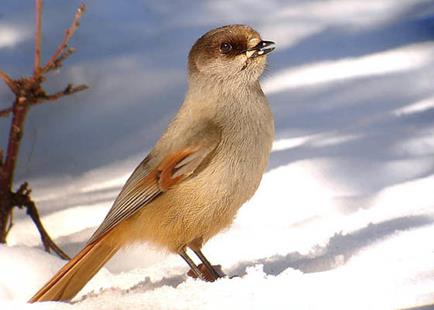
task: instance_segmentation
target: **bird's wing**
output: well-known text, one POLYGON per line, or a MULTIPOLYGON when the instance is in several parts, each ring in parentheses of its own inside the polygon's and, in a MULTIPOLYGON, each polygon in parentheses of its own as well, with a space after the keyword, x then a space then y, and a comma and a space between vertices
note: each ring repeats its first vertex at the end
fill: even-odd
POLYGON ((220 132, 217 128, 213 128, 210 135, 210 128, 206 128, 207 133, 205 136, 200 132, 187 142, 186 145, 176 147, 173 151, 168 152, 166 156, 157 156, 163 159, 153 158, 152 152, 144 159, 134 171, 124 186, 107 215, 103 222, 88 241, 89 244, 94 242, 104 235, 118 224, 132 215, 169 189, 192 175, 206 159, 210 158, 220 141, 220 132))

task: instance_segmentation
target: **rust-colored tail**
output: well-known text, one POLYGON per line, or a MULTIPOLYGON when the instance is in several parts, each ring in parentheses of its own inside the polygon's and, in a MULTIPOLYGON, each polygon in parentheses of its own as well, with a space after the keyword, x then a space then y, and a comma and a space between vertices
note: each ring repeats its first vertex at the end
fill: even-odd
POLYGON ((55 274, 52 279, 33 296, 29 301, 31 303, 41 301, 64 301, 72 299, 100 269, 117 251, 120 247, 107 240, 109 233, 107 235, 95 242, 88 245, 82 250, 55 274))

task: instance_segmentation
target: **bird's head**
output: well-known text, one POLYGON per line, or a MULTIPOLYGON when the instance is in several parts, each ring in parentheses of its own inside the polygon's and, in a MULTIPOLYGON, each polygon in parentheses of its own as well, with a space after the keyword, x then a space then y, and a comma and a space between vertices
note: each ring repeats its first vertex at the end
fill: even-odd
POLYGON ((190 79, 203 79, 217 81, 229 81, 256 82, 263 72, 266 66, 266 62, 267 54, 274 50, 274 42, 262 40, 258 32, 248 26, 242 25, 228 25, 209 31, 196 41, 189 54, 189 63, 188 61, 190 79))

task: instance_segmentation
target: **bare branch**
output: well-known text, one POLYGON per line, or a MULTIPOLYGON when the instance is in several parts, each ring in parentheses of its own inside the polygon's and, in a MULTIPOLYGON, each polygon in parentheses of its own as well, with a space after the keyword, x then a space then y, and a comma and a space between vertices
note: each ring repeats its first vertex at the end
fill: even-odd
POLYGON ((53 69, 56 69, 61 67, 63 63, 63 61, 67 59, 70 55, 74 53, 77 50, 74 48, 67 48, 55 61, 53 66, 52 69, 48 70, 49 71, 53 69))
POLYGON ((17 87, 13 79, 12 79, 4 72, 0 70, 0 77, 6 84, 11 90, 15 95, 18 91, 17 87))
POLYGON ((13 224, 13 211, 12 213, 11 211, 10 216, 8 219, 9 222, 6 229, 6 233, 8 234, 12 228, 13 224))
POLYGON ((36 0, 36 4, 35 13, 36 17, 35 36, 35 45, 34 66, 34 74, 38 74, 40 70, 41 56, 41 39, 42 21, 41 17, 42 7, 42 0, 36 0))
POLYGON ((24 124, 30 107, 47 101, 53 101, 62 97, 87 89, 86 85, 75 86, 70 83, 64 90, 48 95, 42 85, 46 79, 45 74, 50 71, 61 66, 63 61, 76 50, 68 47, 69 41, 79 26, 80 19, 85 9, 84 3, 80 6, 76 12, 71 26, 66 30, 63 40, 45 66, 41 67, 41 50, 42 10, 43 0, 35 0, 35 43, 33 75, 14 79, 0 69, 0 77, 15 95, 15 99, 11 107, 0 110, 0 117, 5 117, 12 114, 8 143, 6 154, 0 149, 0 243, 6 243, 7 236, 13 224, 13 207, 27 208, 27 213, 32 219, 38 230, 45 248, 48 251, 52 250, 63 258, 68 259, 68 257, 51 239, 41 223, 35 203, 31 200, 30 191, 27 183, 22 184, 16 193, 12 191, 15 170, 20 146, 24 131, 24 124))
POLYGON ((64 96, 70 95, 87 89, 90 88, 86 85, 82 84, 77 86, 73 86, 72 84, 68 84, 66 88, 62 91, 57 92, 53 94, 38 98, 38 101, 31 103, 31 105, 36 105, 42 103, 46 101, 51 101, 56 100, 64 96))
MULTIPOLYGON (((29 106, 38 105, 47 101, 51 101, 56 100, 62 97, 74 94, 75 93, 85 90, 89 88, 87 85, 83 84, 77 85, 79 86, 75 86, 72 84, 68 84, 66 88, 64 90, 57 92, 53 94, 45 94, 45 92, 39 94, 33 98, 33 101, 28 101, 29 106)), ((13 107, 9 107, 0 111, 0 117, 8 117, 13 111, 13 107)))
POLYGON ((0 117, 8 117, 11 112, 14 110, 12 109, 14 108, 10 107, 2 110, 0 110, 0 117))
POLYGON ((46 72, 54 69, 58 67, 60 63, 60 60, 63 60, 71 54, 68 48, 65 52, 65 50, 68 46, 68 44, 73 35, 79 26, 79 22, 82 15, 85 11, 85 5, 81 4, 77 10, 72 23, 70 27, 66 31, 63 40, 47 63, 41 70, 41 72, 46 72))
POLYGON ((29 215, 36 226, 41 237, 45 250, 48 251, 52 250, 59 256, 64 259, 70 259, 68 255, 59 248, 50 237, 43 225, 40 219, 39 213, 34 202, 30 197, 31 190, 28 187, 28 182, 24 182, 13 196, 14 204, 21 208, 24 207, 27 209, 27 214, 29 215))
POLYGON ((20 185, 20 186, 16 192, 17 195, 29 195, 31 193, 31 189, 28 186, 28 182, 24 182, 24 183, 20 185))

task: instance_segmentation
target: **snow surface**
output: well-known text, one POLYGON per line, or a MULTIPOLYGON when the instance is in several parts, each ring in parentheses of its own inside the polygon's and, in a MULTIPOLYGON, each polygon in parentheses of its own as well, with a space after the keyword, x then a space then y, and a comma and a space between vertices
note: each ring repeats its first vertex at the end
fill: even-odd
MULTIPOLYGON (((226 23, 247 23, 258 29, 266 39, 277 41, 277 50, 270 55, 270 67, 262 82, 275 115, 277 136, 267 172, 256 195, 240 211, 232 227, 210 241, 203 250, 213 263, 222 265, 225 272, 234 278, 207 283, 185 277, 187 267, 182 259, 145 244, 120 251, 88 284, 72 303, 25 303, 65 262, 42 251, 36 230, 28 219, 18 212, 6 247, 0 245, 0 309, 369 309, 434 308, 434 86, 434 2, 419 0, 388 0, 200 1, 145 1, 99 1, 90 2, 88 11, 74 40, 78 51, 49 86, 60 87, 59 81, 86 82, 92 87, 87 92, 65 99, 65 103, 39 107, 31 111, 21 156, 18 178, 29 179, 47 229, 59 245, 72 255, 77 253, 103 218, 128 175, 157 138, 181 102, 185 89, 185 57, 193 41, 206 30, 226 23)), ((29 66, 32 49, 32 7, 23 2, 2 0, 0 20, 0 67, 19 75, 29 66)), ((45 44, 47 51, 56 41, 78 1, 47 1, 45 5, 45 44)), ((5 88, 0 88, 0 103, 9 102, 10 96, 5 88)), ((4 142, 8 123, 1 121, 0 142, 4 142)))

